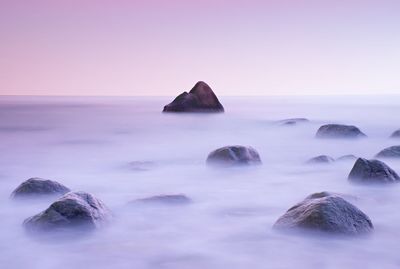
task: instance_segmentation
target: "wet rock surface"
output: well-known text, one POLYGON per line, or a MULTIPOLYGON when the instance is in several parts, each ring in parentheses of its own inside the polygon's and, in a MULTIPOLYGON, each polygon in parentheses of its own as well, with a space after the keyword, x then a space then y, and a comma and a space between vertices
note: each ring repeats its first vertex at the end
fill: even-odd
POLYGON ((48 232, 68 230, 90 231, 101 227, 108 223, 112 217, 111 213, 105 205, 91 194, 84 192, 70 192, 51 204, 49 208, 42 212, 25 220, 23 224, 26 229, 31 232, 48 232))
POLYGON ((226 146, 215 150, 210 153, 206 161, 207 164, 212 165, 232 166, 237 165, 248 165, 261 164, 261 160, 259 154, 254 148, 250 147, 236 145, 234 146, 226 146))
POLYGON ((323 192, 321 193, 316 193, 309 196, 304 200, 291 208, 282 216, 277 220, 273 227, 279 230, 306 230, 322 232, 331 234, 346 235, 354 236, 369 233, 373 231, 373 225, 368 216, 359 209, 338 195, 327 192, 323 192))
POLYGON ((358 158, 353 167, 348 177, 349 182, 364 184, 375 184, 394 183, 399 182, 400 178, 396 172, 383 162, 378 160, 369 160, 362 158, 358 158))
POLYGON ((332 124, 327 124, 320 127, 317 132, 316 135, 317 138, 333 138, 350 139, 366 137, 366 135, 357 127, 352 125, 332 124))
POLYGON ((224 112, 224 109, 222 105, 219 101, 217 97, 210 87, 204 81, 198 81, 195 85, 189 92, 184 92, 178 96, 169 104, 164 107, 163 112, 224 112))
POLYGON ((11 194, 11 198, 15 199, 28 198, 32 199, 33 198, 41 198, 51 196, 61 196, 71 190, 69 188, 55 181, 39 178, 30 178, 24 182, 19 185, 11 194))

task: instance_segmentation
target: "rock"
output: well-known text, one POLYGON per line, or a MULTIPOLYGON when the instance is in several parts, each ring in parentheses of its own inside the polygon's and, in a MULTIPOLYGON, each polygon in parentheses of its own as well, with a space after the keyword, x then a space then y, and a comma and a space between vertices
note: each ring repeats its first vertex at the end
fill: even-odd
POLYGON ((350 154, 349 155, 345 155, 340 157, 335 160, 337 161, 353 161, 357 159, 358 158, 354 155, 350 154))
POLYGON ((136 171, 146 171, 150 170, 156 166, 157 165, 153 162, 149 161, 132 161, 134 162, 130 162, 128 165, 129 170, 136 171))
POLYGON ((325 155, 321 155, 316 157, 310 159, 310 160, 307 161, 308 164, 326 164, 331 163, 335 161, 332 157, 325 155))
POLYGON ((317 132, 316 137, 319 138, 356 138, 367 137, 364 133, 360 131, 360 129, 355 126, 349 125, 332 124, 328 124, 320 127, 317 132))
POLYGON ((241 165, 246 165, 261 164, 261 160, 259 155, 257 151, 251 147, 248 147, 236 145, 237 146, 226 146, 213 151, 209 154, 206 163, 212 165, 222 165, 226 166, 241 165))
POLYGON ((287 125, 285 126, 292 125, 296 125, 301 123, 305 123, 309 122, 309 120, 305 118, 293 118, 291 119, 287 119, 278 121, 277 123, 281 125, 287 125))
POLYGON ((195 85, 190 91, 190 93, 184 92, 178 96, 169 104, 164 107, 163 112, 224 112, 224 109, 222 105, 219 101, 217 97, 209 86, 204 82, 199 80, 195 85))
POLYGON ((369 233, 373 231, 373 225, 369 217, 356 207, 341 197, 327 192, 322 192, 311 195, 301 202, 291 208, 282 216, 277 220, 273 227, 276 229, 285 230, 301 229, 341 235, 359 235, 369 233))
POLYGON ((397 130, 391 134, 393 135, 389 136, 392 138, 400 138, 400 129, 398 130, 397 130))
POLYGON ((133 204, 139 203, 150 204, 171 205, 186 205, 192 203, 192 200, 185 195, 181 194, 172 194, 168 195, 159 195, 146 198, 144 198, 132 201, 130 204, 135 203, 133 204))
POLYGON ((386 148, 379 152, 376 156, 378 158, 400 158, 400 146, 392 146, 387 148, 386 148))
POLYGON ((19 185, 11 194, 11 198, 17 199, 24 198, 42 198, 48 196, 61 196, 66 193, 70 191, 70 189, 63 185, 55 181, 38 178, 30 178, 24 182, 19 185))
POLYGON ((390 183, 399 182, 400 178, 394 170, 393 170, 387 165, 385 163, 378 160, 369 160, 362 158, 358 158, 353 167, 348 177, 349 181, 356 183, 368 184, 369 183, 373 184, 382 183, 390 183))
POLYGON ((102 202, 90 194, 85 192, 69 192, 50 205, 50 207, 44 211, 25 220, 23 224, 28 231, 50 232, 64 230, 77 230, 82 231, 93 230, 102 227, 110 221, 112 216, 110 212, 102 202))

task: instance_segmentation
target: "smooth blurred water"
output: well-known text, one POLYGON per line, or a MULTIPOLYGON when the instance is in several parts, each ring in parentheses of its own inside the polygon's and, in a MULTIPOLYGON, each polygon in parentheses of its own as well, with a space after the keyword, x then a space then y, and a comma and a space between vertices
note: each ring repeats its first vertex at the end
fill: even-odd
MULTIPOLYGON (((308 159, 317 155, 326 154, 335 158, 348 154, 371 158, 382 149, 400 142, 387 137, 400 126, 400 97, 392 96, 338 97, 240 97, 220 98, 227 112, 223 114, 162 114, 161 109, 173 98, 110 98, 0 97, 0 268, 8 268, 203 268, 400 268, 398 241, 400 237, 400 186, 376 187, 355 186, 346 180, 354 161, 344 161, 326 165, 305 165, 308 159), (75 190, 87 191, 104 201, 114 213, 116 219, 109 227, 81 239, 51 242, 30 238, 20 226, 24 219, 46 209, 51 201, 20 203, 10 201, 9 196, 15 187, 30 177, 41 177, 56 180, 75 190), (310 194, 319 191, 339 192, 359 197, 351 201, 371 217, 375 227, 375 233, 369 237, 352 239, 278 233, 271 229, 274 222, 289 208, 310 194), (204 164, 209 152, 219 147, 231 144, 249 145, 257 149, 263 161, 263 166, 226 169, 211 169, 204 164), (314 138, 317 128, 324 123, 356 124, 369 138, 359 140, 319 140, 314 138), (194 204, 178 207, 126 207, 128 201, 153 195, 183 193, 193 199, 194 204), (281 126, 274 121, 294 117, 306 117, 312 122, 293 126, 281 126), (131 169, 129 162, 151 162, 145 171, 131 169)), ((400 161, 388 160, 388 164, 400 173, 400 161)))

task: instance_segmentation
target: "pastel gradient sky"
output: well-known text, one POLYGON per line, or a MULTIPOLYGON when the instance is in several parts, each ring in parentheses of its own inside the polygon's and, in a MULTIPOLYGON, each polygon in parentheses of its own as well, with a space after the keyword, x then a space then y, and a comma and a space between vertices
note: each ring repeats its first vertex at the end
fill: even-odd
POLYGON ((0 0, 0 94, 9 95, 175 95, 184 90, 189 90, 197 80, 205 80, 220 95, 342 94, 363 94, 400 93, 400 0, 261 0, 142 0, 0 0))

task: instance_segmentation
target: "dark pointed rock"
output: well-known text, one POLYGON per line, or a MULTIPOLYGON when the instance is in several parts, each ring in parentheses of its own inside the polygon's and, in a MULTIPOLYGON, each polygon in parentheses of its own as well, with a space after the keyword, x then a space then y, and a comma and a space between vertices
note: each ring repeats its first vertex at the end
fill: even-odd
POLYGON ((317 132, 316 137, 319 138, 340 138, 344 139, 355 138, 359 138, 366 137, 366 136, 360 129, 355 126, 350 125, 332 124, 328 124, 320 127, 317 132))
POLYGON ((50 205, 50 207, 44 211, 36 215, 29 218, 24 221, 24 227, 29 231, 48 232, 66 230, 93 230, 103 226, 111 220, 111 213, 102 202, 90 194, 85 192, 69 192, 50 205))
POLYGON ((213 151, 209 154, 206 162, 210 165, 221 165, 225 166, 244 165, 261 164, 261 160, 259 155, 255 148, 236 145, 237 146, 226 146, 213 151))
POLYGON ((203 81, 198 81, 195 85, 190 91, 189 93, 185 92, 176 97, 172 102, 164 107, 163 112, 224 112, 224 109, 222 105, 219 101, 217 97, 209 86, 203 81))
POLYGON ((386 148, 379 152, 376 156, 378 158, 400 158, 400 146, 392 146, 387 148, 386 148))
POLYGON ((373 225, 368 216, 355 206, 339 196, 328 192, 324 192, 311 195, 301 202, 291 208, 282 216, 277 220, 273 227, 280 230, 292 230, 296 229, 323 232, 331 234, 346 235, 354 236, 369 233, 373 231, 373 225))
POLYGON ((169 205, 185 205, 189 204, 193 201, 185 195, 183 194, 171 194, 167 195, 161 195, 153 196, 136 200, 133 201, 128 204, 137 204, 139 203, 144 204, 148 204, 169 205))
POLYGON ((26 198, 41 198, 49 196, 61 196, 66 193, 70 191, 70 189, 63 185, 55 181, 38 178, 30 178, 22 183, 12 192, 11 197, 15 199, 26 198))
POLYGON ((335 161, 332 157, 325 155, 319 155, 321 156, 314 157, 307 161, 308 164, 327 164, 331 163, 335 161))
POLYGON ((383 162, 376 160, 369 160, 362 158, 358 158, 353 167, 348 177, 348 180, 355 183, 366 184, 377 184, 392 183, 399 182, 400 178, 396 172, 383 162))

